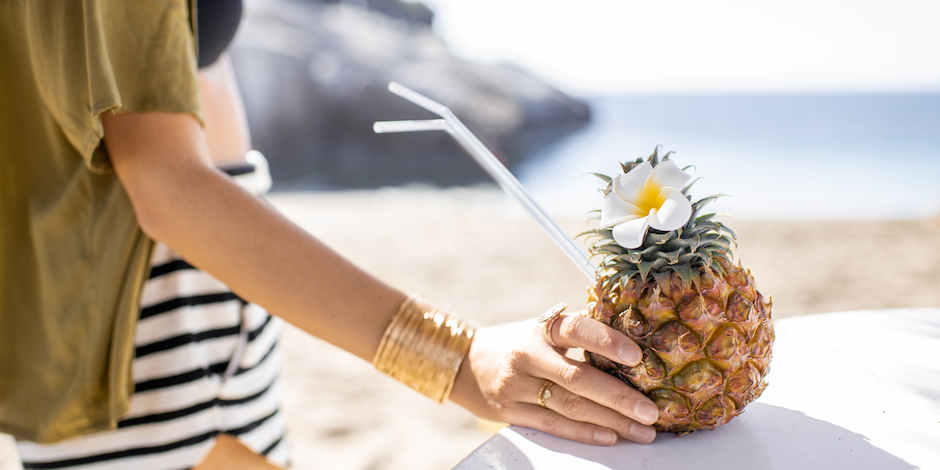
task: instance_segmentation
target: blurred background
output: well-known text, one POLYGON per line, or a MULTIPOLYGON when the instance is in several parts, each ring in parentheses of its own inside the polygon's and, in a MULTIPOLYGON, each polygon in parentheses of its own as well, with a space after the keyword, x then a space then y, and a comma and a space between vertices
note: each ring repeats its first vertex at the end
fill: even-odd
POLYGON ((279 189, 335 189, 425 183, 437 186, 465 185, 490 181, 446 134, 374 135, 370 126, 376 120, 432 117, 428 113, 386 91, 387 82, 394 79, 451 107, 549 208, 576 216, 597 206, 595 181, 581 176, 591 171, 613 173, 619 161, 648 155, 656 144, 677 152, 676 161, 696 165, 702 192, 731 194, 720 207, 737 217, 820 219, 922 218, 940 214, 940 59, 939 5, 937 1, 863 2, 836 1, 757 5, 746 2, 671 2, 668 6, 597 0, 578 2, 521 0, 428 0, 426 4, 386 0, 327 1, 293 0, 249 1, 246 18, 232 53, 245 98, 255 145, 270 158, 279 189))
MULTIPOLYGON (((276 189, 269 199, 298 223, 359 264, 404 289, 447 304, 464 316, 486 325, 531 318, 557 302, 583 306, 588 282, 516 204, 505 196, 445 132, 374 135, 370 126, 377 120, 421 119, 434 117, 385 89, 393 79, 450 107, 513 172, 571 236, 590 227, 584 213, 600 206, 599 181, 587 172, 616 173, 621 161, 648 156, 658 144, 681 165, 695 165, 696 195, 730 194, 712 206, 733 216, 725 222, 739 234, 738 257, 753 270, 761 291, 774 297, 774 317, 874 308, 940 307, 940 27, 940 1, 698 1, 642 2, 615 0, 428 0, 424 3, 378 0, 315 2, 307 0, 251 0, 232 55, 248 111, 254 143, 271 161, 276 189)), ((286 333, 285 404, 291 415, 296 468, 449 469, 496 429, 451 404, 439 406, 371 370, 371 366, 293 329, 286 333)))
MULTIPOLYGON (((572 236, 590 227, 584 212, 600 207, 599 182, 585 172, 616 173, 620 161, 648 156, 658 144, 702 178, 692 195, 729 194, 710 206, 733 217, 725 221, 739 236, 738 258, 752 268, 762 294, 774 296, 774 318, 858 309, 940 307, 940 27, 940 0, 747 2, 734 0, 649 2, 614 0, 427 0, 423 3, 394 0, 246 0, 246 12, 231 53, 246 106, 254 145, 268 157, 276 184, 268 199, 293 220, 361 266, 405 290, 419 293, 482 325, 529 319, 560 301, 583 306, 588 282, 514 202, 505 197, 446 133, 373 135, 373 121, 430 118, 428 113, 386 91, 387 82, 396 80, 450 107, 518 177, 572 236)), ((440 469, 452 467, 497 429, 451 404, 437 405, 372 370, 372 366, 292 328, 284 334, 285 402, 296 469, 440 469)), ((0 470, 19 468, 12 462, 9 443, 0 442, 0 470)))

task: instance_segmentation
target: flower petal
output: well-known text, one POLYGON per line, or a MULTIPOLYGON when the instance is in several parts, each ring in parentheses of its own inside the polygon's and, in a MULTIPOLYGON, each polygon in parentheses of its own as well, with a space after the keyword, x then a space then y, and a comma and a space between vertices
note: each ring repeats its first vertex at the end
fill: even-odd
POLYGON ((686 183, 693 177, 682 170, 671 161, 665 161, 658 164, 649 175, 647 184, 651 183, 660 188, 666 187, 670 187, 681 190, 686 183))
MULTIPOLYGON (((614 227, 612 231, 614 240, 620 245, 625 248, 634 249, 640 247, 642 244, 649 225, 649 219, 652 218, 648 216, 627 221, 614 227)), ((655 210, 651 211, 655 214, 655 210)))
POLYGON ((616 193, 624 200, 632 203, 641 199, 642 192, 648 178, 654 170, 650 162, 644 161, 625 174, 616 176, 613 181, 613 187, 616 193))
POLYGON ((600 226, 602 229, 611 227, 619 223, 634 219, 645 215, 634 205, 621 199, 615 191, 611 191, 603 198, 600 226))
POLYGON ((675 230, 683 226, 689 219, 692 213, 692 206, 688 199, 678 190, 672 187, 665 187, 660 191, 659 195, 664 201, 660 207, 655 213, 651 214, 649 223, 652 228, 659 230, 668 231, 675 230))

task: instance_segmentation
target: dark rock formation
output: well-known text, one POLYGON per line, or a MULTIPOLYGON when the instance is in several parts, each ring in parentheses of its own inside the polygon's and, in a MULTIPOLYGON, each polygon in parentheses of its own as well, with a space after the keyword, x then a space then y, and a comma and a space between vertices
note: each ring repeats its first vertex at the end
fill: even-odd
POLYGON ((359 0, 358 4, 292 0, 256 0, 247 2, 246 14, 231 52, 245 102, 254 145, 269 158, 276 182, 303 181, 330 185, 359 187, 412 182, 459 185, 489 179, 445 132, 375 135, 372 130, 373 121, 432 118, 436 117, 387 91, 387 82, 395 80, 448 106, 508 167, 538 149, 583 126, 589 118, 589 107, 515 68, 503 65, 478 65, 454 58, 430 28, 431 12, 421 6, 389 0, 359 0))

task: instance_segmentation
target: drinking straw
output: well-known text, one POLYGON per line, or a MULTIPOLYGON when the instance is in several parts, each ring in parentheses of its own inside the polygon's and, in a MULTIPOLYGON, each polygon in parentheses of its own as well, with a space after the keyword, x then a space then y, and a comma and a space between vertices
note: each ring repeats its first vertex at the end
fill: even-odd
POLYGON ((584 252, 578 247, 558 225, 529 195, 523 186, 512 174, 448 108, 394 81, 388 84, 389 91, 443 118, 444 119, 401 121, 385 121, 375 122, 373 128, 375 133, 389 133, 439 130, 448 132, 493 179, 528 212, 556 243, 573 263, 591 280, 595 280, 595 269, 584 252))

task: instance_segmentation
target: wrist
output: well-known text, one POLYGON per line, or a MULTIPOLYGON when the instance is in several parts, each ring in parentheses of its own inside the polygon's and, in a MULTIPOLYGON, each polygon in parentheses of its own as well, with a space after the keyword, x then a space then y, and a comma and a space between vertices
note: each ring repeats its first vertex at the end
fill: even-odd
POLYGON ((456 316, 442 311, 417 297, 411 296, 402 303, 383 336, 373 359, 373 364, 377 369, 440 403, 445 402, 450 395, 459 372, 472 343, 475 327, 456 316))

